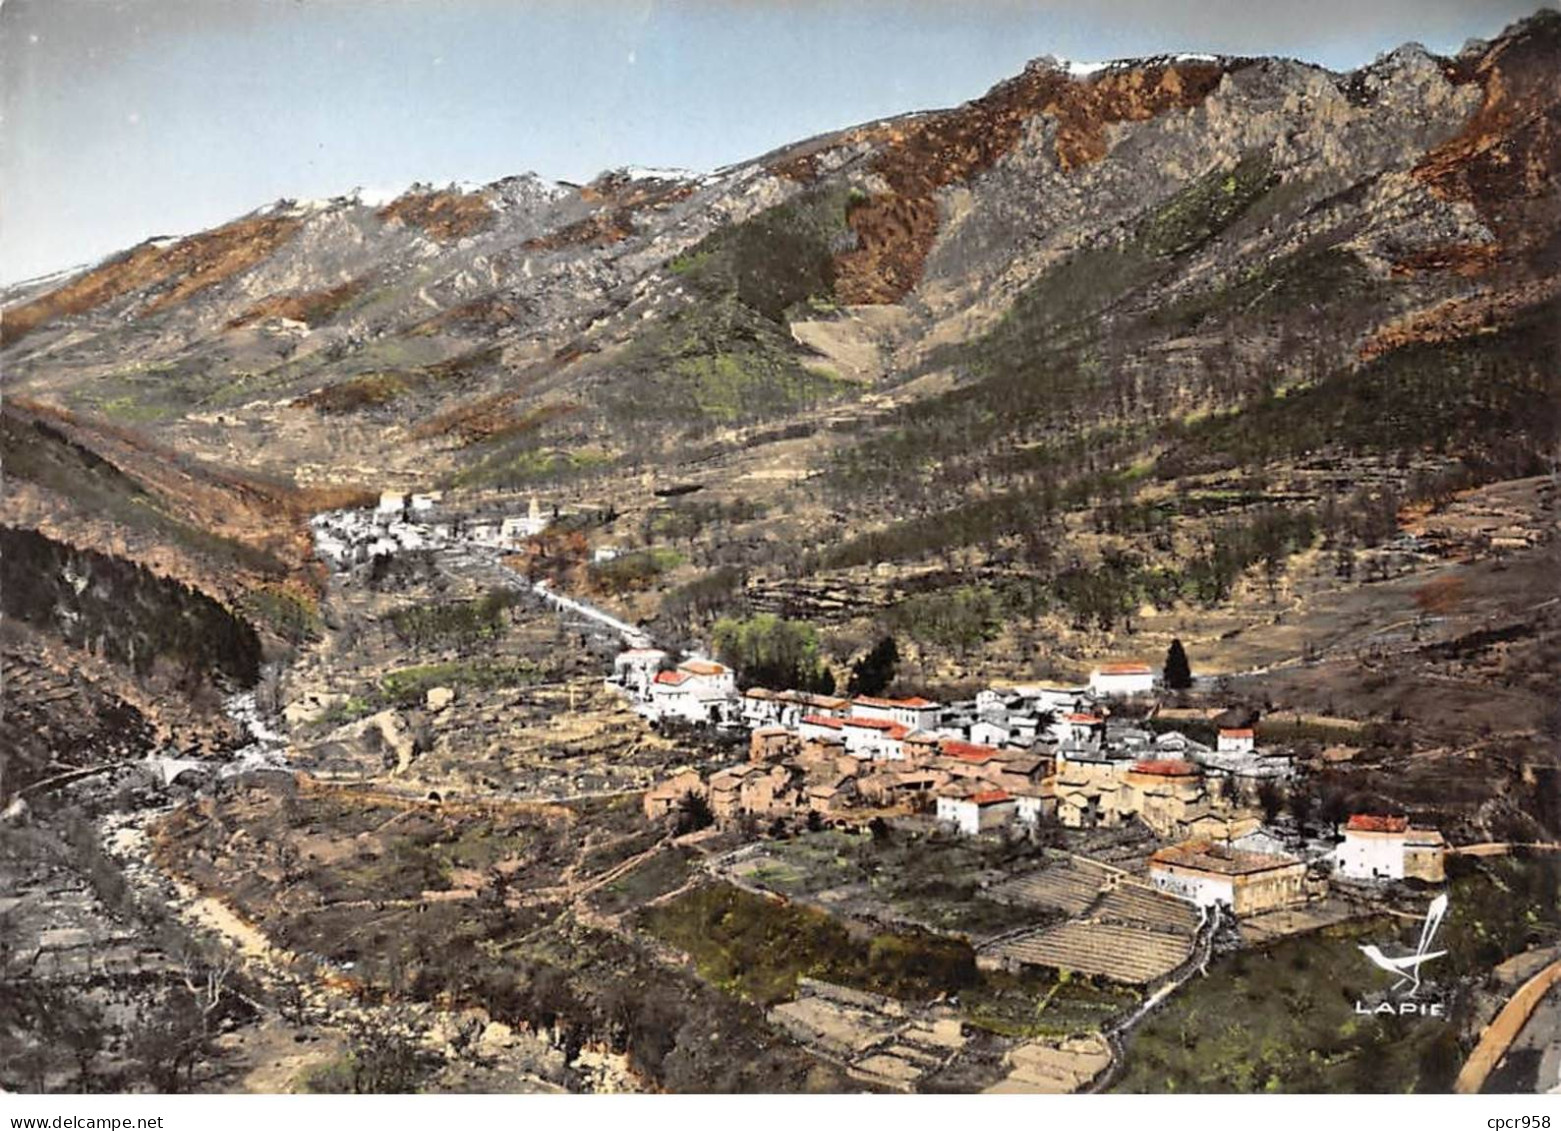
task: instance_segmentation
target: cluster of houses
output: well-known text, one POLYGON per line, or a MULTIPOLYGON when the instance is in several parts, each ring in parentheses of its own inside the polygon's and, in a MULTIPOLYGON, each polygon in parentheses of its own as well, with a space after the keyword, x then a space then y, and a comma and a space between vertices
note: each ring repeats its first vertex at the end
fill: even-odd
POLYGON ((527 515, 501 516, 491 519, 452 514, 444 507, 442 492, 408 493, 386 490, 374 508, 332 510, 315 515, 310 521, 316 557, 341 573, 379 557, 421 550, 439 550, 460 541, 500 550, 518 548, 527 539, 541 532, 547 524, 536 498, 532 497, 527 515))
POLYGON ((673 664, 661 649, 635 648, 619 654, 610 682, 632 698, 644 717, 749 728, 748 761, 704 775, 684 766, 644 795, 645 813, 651 819, 665 818, 691 794, 704 798, 717 822, 790 820, 811 814, 864 820, 879 814, 930 812, 941 824, 969 835, 1052 822, 1070 829, 1112 828, 1138 821, 1169 845, 1149 858, 1149 880, 1159 890, 1202 906, 1219 905, 1243 916, 1304 903, 1326 890, 1325 871, 1350 881, 1442 880, 1446 844, 1436 831, 1414 829, 1403 817, 1356 815, 1327 859, 1302 860, 1262 833, 1257 797, 1264 781, 1290 779, 1295 769, 1287 753, 1261 747, 1252 719, 1232 711, 1218 718, 1214 744, 1113 716, 1109 701, 1152 692, 1156 673, 1141 664, 1115 664, 1096 669, 1085 687, 1021 686, 987 689, 973 700, 946 705, 919 697, 846 697, 754 688, 738 691, 732 669, 700 656, 673 664))

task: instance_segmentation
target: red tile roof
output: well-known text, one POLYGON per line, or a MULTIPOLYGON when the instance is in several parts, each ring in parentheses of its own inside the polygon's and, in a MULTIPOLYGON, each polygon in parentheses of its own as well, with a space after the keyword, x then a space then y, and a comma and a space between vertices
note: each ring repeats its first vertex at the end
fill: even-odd
POLYGON ((920 697, 912 697, 897 699, 862 696, 858 696, 852 701, 859 705, 883 709, 903 708, 912 709, 920 709, 933 708, 939 706, 936 702, 920 697))
POLYGON ((995 747, 949 739, 945 739, 941 744, 941 752, 945 755, 965 761, 980 763, 985 762, 998 755, 1000 751, 995 747))
POLYGON ((1144 674, 1152 674, 1153 669, 1147 665, 1138 663, 1111 663, 1101 665, 1096 669, 1099 674, 1115 675, 1144 674))
POLYGON ((681 671, 661 671, 656 674, 654 682, 660 684, 677 686, 691 678, 689 673, 681 671))
POLYGON ((1012 799, 1010 794, 1002 790, 993 790, 979 793, 973 795, 968 799, 980 806, 984 806, 1008 801, 1012 799))
POLYGON ((813 715, 802 716, 800 723, 835 729, 839 729, 843 727, 845 721, 836 717, 813 715))
POLYGON ((1221 737, 1242 738, 1255 738, 1255 732, 1253 728, 1220 728, 1219 733, 1221 737))
POLYGON ((1103 720, 1099 717, 1094 715, 1081 713, 1072 713, 1064 717, 1066 722, 1078 725, 1095 725, 1100 724, 1103 720))
POLYGON ((1198 767, 1190 762, 1175 760, 1148 760, 1136 763, 1133 768, 1133 772, 1161 776, 1189 776, 1198 774, 1198 767))
POLYGON ((1348 831, 1392 833, 1402 833, 1408 830, 1409 823, 1407 818, 1381 815, 1357 814, 1349 818, 1346 827, 1348 831))
POLYGON ((697 659, 688 659, 679 664, 679 670, 698 675, 721 675, 727 673, 729 669, 717 662, 697 659))
POLYGON ((848 726, 886 731, 898 725, 889 720, 869 718, 850 718, 843 721, 844 725, 848 726))

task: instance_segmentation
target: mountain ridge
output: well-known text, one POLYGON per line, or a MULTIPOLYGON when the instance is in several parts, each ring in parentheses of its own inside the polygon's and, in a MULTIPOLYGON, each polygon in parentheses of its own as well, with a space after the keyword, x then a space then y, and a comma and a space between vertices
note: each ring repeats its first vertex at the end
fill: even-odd
POLYGON ((1032 490, 1015 453, 1086 424, 1140 436, 1134 460, 1154 459, 1177 439, 1154 422, 1241 411, 1277 391, 1339 380, 1412 346, 1455 344, 1528 319, 1556 297, 1555 88, 1561 17, 1546 10, 1450 58, 1408 44, 1348 74, 1271 57, 1156 56, 1082 69, 1043 57, 966 104, 847 126, 707 174, 621 169, 577 187, 522 174, 471 188, 416 184, 390 201, 277 202, 206 232, 143 243, 4 309, 0 322, 7 397, 69 415, 79 443, 126 428, 238 476, 353 492, 384 484, 601 493, 648 469, 697 471, 702 453, 741 465, 754 490, 768 491, 759 453, 789 461, 793 433, 814 448, 790 475, 829 477, 838 466, 878 467, 878 487, 863 513, 892 522, 926 492, 955 503, 933 480, 1032 490), (916 420, 970 418, 957 450, 916 420), (924 436, 915 461, 891 456, 899 433, 924 436))

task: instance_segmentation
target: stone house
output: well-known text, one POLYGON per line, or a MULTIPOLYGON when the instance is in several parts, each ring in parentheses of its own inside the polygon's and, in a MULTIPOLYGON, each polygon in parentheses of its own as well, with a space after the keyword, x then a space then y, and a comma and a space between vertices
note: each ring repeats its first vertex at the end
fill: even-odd
POLYGON ((1011 824, 1015 821, 1018 809, 1015 799, 1002 790, 988 790, 961 796, 942 795, 938 797, 936 803, 936 816, 939 821, 952 823, 962 834, 972 836, 1011 824))
POLYGON ((1150 882, 1159 890, 1201 906, 1222 906, 1240 918, 1304 903, 1309 897, 1306 864, 1291 856, 1238 850, 1201 839, 1159 850, 1150 857, 1150 882))
POLYGON ((708 799, 709 792, 697 771, 686 766, 673 771, 672 775, 646 791, 642 803, 647 819, 655 821, 665 818, 680 806, 685 795, 691 793, 708 799))

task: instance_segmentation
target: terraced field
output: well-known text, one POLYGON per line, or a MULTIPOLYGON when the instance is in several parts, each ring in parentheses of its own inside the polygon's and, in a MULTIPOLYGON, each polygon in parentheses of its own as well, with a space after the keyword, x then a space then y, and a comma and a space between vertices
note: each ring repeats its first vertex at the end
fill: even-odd
POLYGON ((990 948, 989 955, 1022 964, 1044 966, 1132 985, 1146 984, 1172 971, 1192 954, 1191 937, 1139 927, 1072 921, 1009 939, 990 948))
POLYGON ((1008 880, 992 889, 992 897, 1007 902, 1063 911, 1070 915, 1081 915, 1093 905, 1112 874, 1108 869, 1085 861, 1074 859, 1008 880))
POLYGON ((1129 881, 1109 889, 1091 911, 1091 917, 1104 921, 1144 926, 1148 928, 1191 937, 1196 931, 1201 917, 1192 905, 1129 881))

